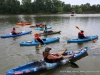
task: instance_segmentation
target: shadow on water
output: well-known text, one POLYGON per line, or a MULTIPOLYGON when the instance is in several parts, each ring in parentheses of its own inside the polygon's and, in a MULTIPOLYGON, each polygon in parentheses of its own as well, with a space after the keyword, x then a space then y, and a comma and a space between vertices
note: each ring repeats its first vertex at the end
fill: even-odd
MULTIPOLYGON (((79 57, 72 60, 70 61, 74 63, 75 62, 78 60, 79 60, 89 55, 88 54, 87 52, 85 53, 79 57)), ((78 68, 80 66, 76 66, 72 64, 69 65, 73 68, 78 68)), ((76 65, 77 65, 77 64, 76 63, 76 65)))
POLYGON ((18 39, 20 37, 12 37, 14 41, 18 39))

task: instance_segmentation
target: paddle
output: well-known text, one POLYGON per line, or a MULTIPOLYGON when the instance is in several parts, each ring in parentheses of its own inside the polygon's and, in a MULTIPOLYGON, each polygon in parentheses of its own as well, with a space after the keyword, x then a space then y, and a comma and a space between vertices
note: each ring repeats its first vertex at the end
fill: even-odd
MULTIPOLYGON (((96 41, 97 40, 92 40, 91 38, 91 40, 94 44, 96 41)), ((81 29, 77 26, 75 27, 79 30, 81 29)))
POLYGON ((79 30, 81 29, 77 26, 75 27, 79 30))
MULTIPOLYGON (((77 64, 71 61, 68 61, 69 63, 76 67, 79 67, 77 64)), ((63 54, 68 50, 66 49, 63 54)))
POLYGON ((70 64, 78 68, 79 67, 76 63, 69 61, 70 64))

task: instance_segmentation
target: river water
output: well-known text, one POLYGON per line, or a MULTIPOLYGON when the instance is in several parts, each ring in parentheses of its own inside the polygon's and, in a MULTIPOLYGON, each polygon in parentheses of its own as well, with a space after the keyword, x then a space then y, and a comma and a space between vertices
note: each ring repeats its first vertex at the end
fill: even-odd
MULTIPOLYGON (((30 41, 34 39, 33 34, 36 32, 41 32, 39 31, 34 30, 34 28, 29 28, 29 26, 19 27, 16 26, 16 23, 20 22, 21 20, 31 22, 34 26, 36 22, 43 23, 47 24, 48 26, 52 26, 52 30, 59 31, 57 30, 61 30, 61 34, 57 34, 46 36, 47 37, 60 37, 60 42, 52 43, 47 45, 47 46, 52 48, 51 52, 55 53, 59 51, 63 50, 67 48, 70 52, 70 50, 75 50, 79 49, 83 47, 89 47, 89 49, 87 53, 82 56, 81 57, 81 58, 74 62, 80 67, 73 67, 70 63, 63 66, 60 66, 51 70, 39 72, 35 74, 35 75, 100 75, 100 41, 99 39, 94 43, 91 41, 79 44, 77 43, 67 43, 67 40, 71 38, 77 38, 77 33, 80 31, 74 26, 78 26, 80 29, 85 31, 85 34, 86 36, 91 35, 96 35, 100 36, 100 14, 77 14, 74 16, 70 16, 70 14, 54 14, 50 15, 0 15, 0 36, 11 32, 12 28, 15 27, 17 31, 30 30, 32 30, 32 34, 24 35, 19 37, 11 38, 6 38, 4 39, 0 38, 0 75, 6 75, 6 71, 10 69, 14 68, 20 65, 30 62, 42 59, 42 55, 41 55, 45 47, 42 47, 38 50, 37 51, 35 46, 26 47, 28 46, 22 47, 18 44, 23 41, 30 41)), ((30 75, 34 75, 34 74, 27 74, 30 75)), ((43 36, 42 38, 44 38, 43 36)))

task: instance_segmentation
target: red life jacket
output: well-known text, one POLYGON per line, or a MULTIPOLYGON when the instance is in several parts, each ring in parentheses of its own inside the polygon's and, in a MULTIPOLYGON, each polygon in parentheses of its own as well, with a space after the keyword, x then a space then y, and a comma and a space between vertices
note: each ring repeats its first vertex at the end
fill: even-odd
MULTIPOLYGON (((46 62, 51 63, 52 63, 62 60, 62 58, 56 59, 50 59, 46 58, 49 56, 44 56, 44 55, 43 53, 43 57, 46 62)), ((57 54, 53 54, 51 55, 57 56, 57 54)))
POLYGON ((12 34, 17 32, 14 30, 11 31, 12 34))
POLYGON ((78 38, 82 39, 85 38, 84 33, 80 32, 78 34, 78 38))
POLYGON ((80 32, 77 34, 83 35, 85 35, 81 32, 80 32))

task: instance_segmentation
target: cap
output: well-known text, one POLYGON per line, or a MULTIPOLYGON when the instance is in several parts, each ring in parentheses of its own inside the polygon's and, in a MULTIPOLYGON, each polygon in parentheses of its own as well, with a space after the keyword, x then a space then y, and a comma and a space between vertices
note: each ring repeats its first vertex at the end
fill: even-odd
POLYGON ((52 48, 46 47, 45 50, 45 52, 49 52, 51 49, 52 48))

